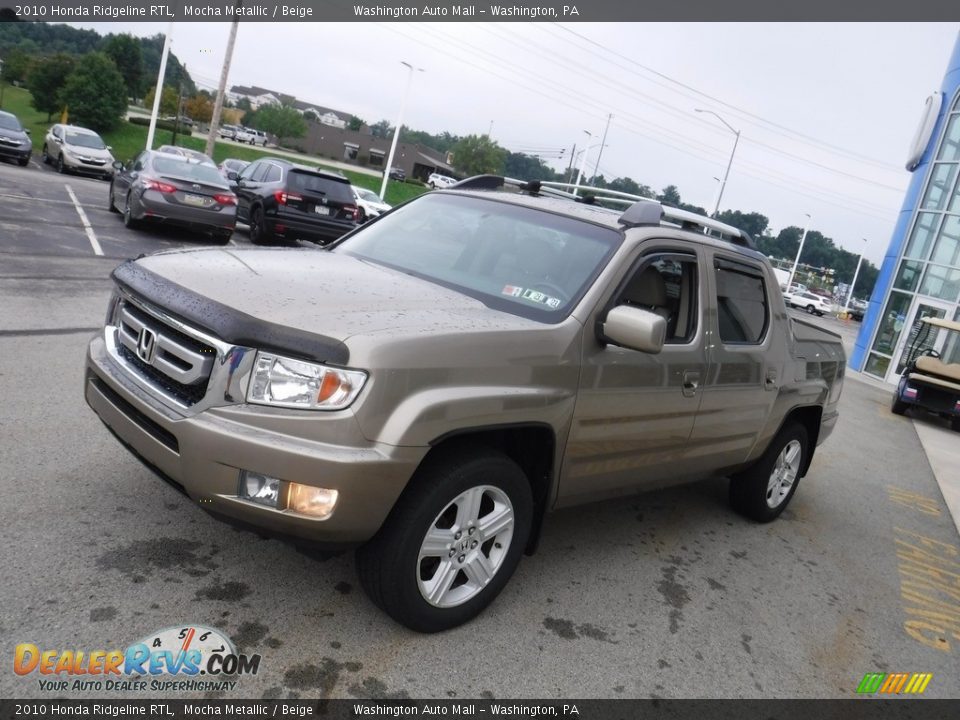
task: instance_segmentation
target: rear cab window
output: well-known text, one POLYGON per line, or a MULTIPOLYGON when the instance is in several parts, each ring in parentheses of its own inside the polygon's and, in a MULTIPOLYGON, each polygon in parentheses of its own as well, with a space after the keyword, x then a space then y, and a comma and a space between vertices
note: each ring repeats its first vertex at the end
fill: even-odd
POLYGON ((765 339, 769 324, 770 309, 768 305, 765 278, 762 268, 743 262, 726 259, 718 256, 714 258, 714 269, 718 330, 721 341, 726 344, 759 345, 765 339))

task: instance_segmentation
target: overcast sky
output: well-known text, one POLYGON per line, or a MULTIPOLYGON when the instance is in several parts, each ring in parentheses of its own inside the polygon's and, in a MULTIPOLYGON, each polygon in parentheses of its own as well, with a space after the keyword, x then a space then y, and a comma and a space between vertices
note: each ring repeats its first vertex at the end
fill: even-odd
MULTIPOLYGON (((403 124, 434 133, 482 134, 492 130, 493 139, 511 151, 549 154, 553 167, 566 169, 573 146, 599 145, 609 114, 613 114, 598 170, 608 179, 627 176, 658 191, 674 183, 685 201, 711 209, 736 136, 712 115, 695 113, 695 108, 712 109, 742 133, 720 208, 760 212, 769 217, 774 233, 791 224, 802 228, 811 214, 811 226, 853 253, 867 247, 867 258, 880 265, 910 176, 903 165, 927 95, 939 88, 960 27, 954 24, 656 23, 314 23, 241 24, 228 83, 262 86, 375 122, 384 118, 395 124, 408 74, 402 59, 425 71, 415 73, 403 124)), ((216 88, 230 23, 185 23, 174 25, 172 49, 201 87, 216 88)), ((148 35, 164 31, 166 24, 134 23, 76 24, 100 31, 148 35)), ((592 174, 600 147, 590 147, 586 166, 592 174)))

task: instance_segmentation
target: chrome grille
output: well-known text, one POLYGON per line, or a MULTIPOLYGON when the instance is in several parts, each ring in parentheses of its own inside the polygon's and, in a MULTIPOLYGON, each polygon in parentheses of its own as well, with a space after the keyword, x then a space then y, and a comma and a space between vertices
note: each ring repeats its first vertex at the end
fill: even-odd
POLYGON ((115 317, 117 352, 128 365, 151 384, 184 405, 191 406, 204 398, 217 354, 215 348, 174 328, 128 301, 122 301, 115 317))

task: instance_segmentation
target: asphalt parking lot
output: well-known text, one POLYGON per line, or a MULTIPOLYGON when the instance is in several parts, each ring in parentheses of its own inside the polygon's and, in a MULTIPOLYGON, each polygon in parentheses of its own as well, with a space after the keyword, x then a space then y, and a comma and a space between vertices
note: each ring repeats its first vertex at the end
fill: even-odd
MULTIPOLYGON (((324 558, 226 527, 148 471, 114 440, 82 400, 82 373, 85 344, 102 321, 110 289, 109 272, 122 260, 157 250, 213 244, 209 239, 167 231, 128 231, 106 205, 107 182, 57 174, 48 168, 0 164, 0 371, 5 402, 0 407, 0 628, 6 659, 0 671, 0 697, 49 697, 36 680, 9 672, 13 645, 27 641, 49 649, 121 649, 164 628, 200 624, 222 629, 244 652, 262 655, 259 671, 223 697, 454 698, 851 697, 867 672, 933 672, 927 697, 960 697, 960 541, 911 420, 889 413, 889 392, 851 378, 846 382, 837 431, 819 450, 791 505, 778 522, 757 526, 727 509, 725 482, 711 481, 550 515, 538 554, 524 561, 500 598, 473 623, 439 635, 420 636, 392 623, 361 594, 350 554, 324 558)), ((857 328, 825 317, 821 322, 851 338, 857 328)), ((242 229, 231 243, 249 244, 242 229)))

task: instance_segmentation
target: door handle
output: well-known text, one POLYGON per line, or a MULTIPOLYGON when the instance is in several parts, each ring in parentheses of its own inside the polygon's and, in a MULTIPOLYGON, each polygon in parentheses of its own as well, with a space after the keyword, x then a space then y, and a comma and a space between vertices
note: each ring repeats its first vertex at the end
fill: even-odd
POLYGON ((700 379, 700 373, 697 371, 684 371, 682 378, 682 394, 687 397, 694 397, 699 387, 700 379))

